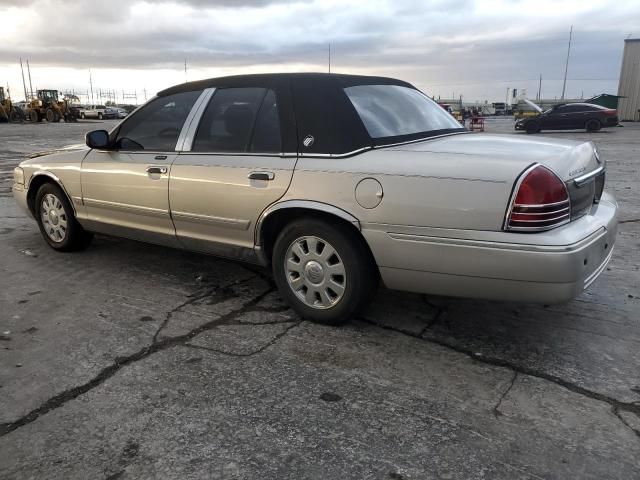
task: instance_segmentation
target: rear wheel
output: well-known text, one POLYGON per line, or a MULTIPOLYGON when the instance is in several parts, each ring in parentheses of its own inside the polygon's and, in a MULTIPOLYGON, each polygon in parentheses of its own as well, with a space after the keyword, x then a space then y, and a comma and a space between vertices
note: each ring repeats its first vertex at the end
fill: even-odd
POLYGON ((46 110, 45 115, 46 120, 51 123, 55 121, 56 115, 56 113, 50 108, 46 110))
POLYGON ((75 218, 72 208, 66 196, 60 187, 51 183, 45 183, 38 190, 35 201, 35 212, 40 230, 45 240, 53 249, 61 251, 73 251, 85 249, 91 242, 93 234, 84 230, 75 218))
POLYGON ((344 323, 367 304, 378 283, 378 273, 374 263, 362 240, 358 239, 349 227, 321 220, 301 220, 290 223, 282 230, 275 243, 272 259, 274 278, 281 294, 296 312, 304 318, 320 323, 331 325, 338 325, 344 323))
POLYGON ((17 110, 12 110, 9 116, 9 121, 13 123, 16 123, 21 121, 21 117, 17 110))
POLYGON ((591 119, 586 122, 585 127, 588 133, 589 132, 596 132, 600 130, 601 128, 601 124, 599 120, 595 119, 591 119))
POLYGON ((32 110, 29 114, 29 118, 31 122, 35 123, 39 121, 39 117, 37 112, 34 110, 32 110))
POLYGON ((531 121, 526 124, 525 129, 527 134, 532 134, 537 133, 540 131, 541 127, 540 128, 540 123, 536 121, 531 121))

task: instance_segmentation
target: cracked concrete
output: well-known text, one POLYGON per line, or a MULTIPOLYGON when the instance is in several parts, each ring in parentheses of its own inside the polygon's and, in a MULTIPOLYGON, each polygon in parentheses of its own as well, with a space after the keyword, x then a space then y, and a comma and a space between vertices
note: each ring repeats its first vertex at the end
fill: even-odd
MULTIPOLYGON (((608 187, 619 197, 621 220, 618 242, 611 265, 591 290, 567 305, 545 307, 430 297, 380 290, 372 307, 343 328, 324 327, 301 321, 280 299, 267 272, 256 267, 100 236, 88 251, 72 255, 52 253, 40 238, 35 224, 22 216, 8 196, 8 177, 0 179, 0 302, 0 477, 5 478, 415 478, 559 478, 627 479, 640 477, 640 242, 640 202, 633 191, 639 179, 634 153, 640 146, 640 124, 597 134, 567 133, 553 135, 596 140, 608 165, 608 187)), ((55 125, 1 125, 9 148, 0 147, 0 164, 10 172, 14 153, 74 142, 88 126, 68 124, 62 137, 55 125)), ((489 130, 508 130, 512 124, 503 119, 489 122, 489 130)))

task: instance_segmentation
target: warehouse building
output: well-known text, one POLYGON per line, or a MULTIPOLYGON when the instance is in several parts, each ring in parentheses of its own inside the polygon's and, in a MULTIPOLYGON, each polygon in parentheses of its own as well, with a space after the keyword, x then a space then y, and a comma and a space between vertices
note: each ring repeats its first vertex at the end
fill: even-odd
POLYGON ((619 82, 618 95, 624 98, 620 98, 618 110, 620 121, 640 121, 640 38, 634 39, 625 39, 623 59, 619 82))

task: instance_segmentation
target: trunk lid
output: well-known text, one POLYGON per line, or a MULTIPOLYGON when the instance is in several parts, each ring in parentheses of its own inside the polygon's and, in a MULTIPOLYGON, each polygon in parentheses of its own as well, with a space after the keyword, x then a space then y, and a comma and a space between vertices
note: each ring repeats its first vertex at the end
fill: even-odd
MULTIPOLYGON (((605 174, 604 163, 600 158, 593 143, 541 137, 533 138, 515 135, 495 135, 457 134, 415 143, 396 146, 390 149, 418 152, 427 152, 446 155, 464 155, 465 159, 476 156, 479 163, 484 161, 488 169, 495 168, 516 167, 515 171, 521 172, 531 165, 538 163, 552 170, 566 185, 571 201, 571 221, 586 214, 594 203, 598 203, 604 187, 605 174)), ((501 177, 502 173, 487 171, 484 176, 491 178, 501 177)))

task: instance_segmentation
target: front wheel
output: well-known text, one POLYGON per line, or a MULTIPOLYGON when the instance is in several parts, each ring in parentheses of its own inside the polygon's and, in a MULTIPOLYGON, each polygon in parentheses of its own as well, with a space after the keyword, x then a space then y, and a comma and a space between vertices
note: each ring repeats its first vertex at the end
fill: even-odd
POLYGON ((61 251, 73 251, 85 249, 91 242, 93 234, 84 230, 75 218, 72 208, 66 196, 60 187, 51 183, 45 183, 38 190, 35 201, 35 212, 40 230, 45 240, 53 249, 61 251))
POLYGON ((533 121, 531 121, 526 124, 525 129, 526 133, 529 134, 534 134, 539 132, 541 128, 539 122, 533 121))
POLYGON ((595 119, 590 119, 592 120, 587 121, 585 127, 587 132, 596 132, 600 130, 601 128, 601 124, 599 120, 595 119))
POLYGON ((317 322, 330 325, 338 325, 344 323, 366 305, 377 287, 378 273, 372 258, 364 243, 350 227, 321 220, 299 220, 291 223, 282 230, 275 243, 272 259, 273 270, 275 281, 282 296, 301 317, 317 322))

